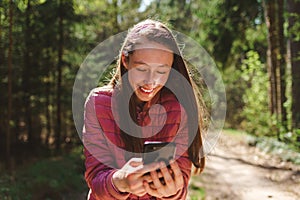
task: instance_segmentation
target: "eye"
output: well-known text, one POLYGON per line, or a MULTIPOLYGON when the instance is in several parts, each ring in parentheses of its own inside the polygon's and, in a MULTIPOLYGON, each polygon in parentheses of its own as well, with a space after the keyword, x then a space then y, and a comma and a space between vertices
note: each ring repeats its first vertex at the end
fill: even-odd
POLYGON ((163 75, 164 74, 168 74, 166 73, 170 72, 170 69, 165 70, 167 69, 161 69, 155 72, 158 72, 156 73, 163 75))
POLYGON ((136 70, 140 72, 146 72, 147 70, 147 69, 139 67, 136 67, 136 70))
POLYGON ((157 71, 158 74, 166 74, 168 72, 164 71, 157 71))

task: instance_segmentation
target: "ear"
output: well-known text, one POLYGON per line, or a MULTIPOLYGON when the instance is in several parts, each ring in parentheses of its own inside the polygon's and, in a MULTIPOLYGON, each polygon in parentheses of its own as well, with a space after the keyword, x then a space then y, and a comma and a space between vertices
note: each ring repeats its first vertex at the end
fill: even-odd
POLYGON ((121 56, 121 61, 125 68, 128 70, 128 65, 129 59, 128 61, 128 56, 125 56, 125 54, 123 52, 121 56))

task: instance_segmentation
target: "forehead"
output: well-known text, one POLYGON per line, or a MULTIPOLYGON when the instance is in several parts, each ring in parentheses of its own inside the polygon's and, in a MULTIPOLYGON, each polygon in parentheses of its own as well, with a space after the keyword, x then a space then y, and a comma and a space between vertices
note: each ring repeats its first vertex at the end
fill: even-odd
POLYGON ((157 64, 161 65, 172 66, 173 60, 173 52, 168 51, 164 49, 150 48, 145 48, 143 49, 138 49, 133 52, 130 57, 130 61, 133 63, 139 64, 143 63, 148 64, 157 64))

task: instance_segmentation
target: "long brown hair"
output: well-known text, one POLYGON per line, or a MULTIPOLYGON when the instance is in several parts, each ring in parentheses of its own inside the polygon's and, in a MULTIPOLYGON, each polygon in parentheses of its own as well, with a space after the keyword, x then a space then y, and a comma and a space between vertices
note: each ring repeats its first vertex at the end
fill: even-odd
MULTIPOLYGON (((190 159, 195 167, 195 172, 200 172, 204 169, 205 161, 202 138, 203 128, 203 118, 201 112, 196 112, 203 103, 200 95, 193 85, 195 85, 189 74, 188 68, 184 60, 175 38, 169 28, 161 22, 148 19, 137 24, 133 28, 129 30, 125 39, 119 55, 116 72, 110 83, 114 88, 120 86, 121 92, 130 92, 126 94, 132 94, 131 88, 126 79, 127 70, 122 62, 122 55, 125 55, 128 60, 128 55, 132 53, 137 45, 143 44, 146 41, 155 42, 164 45, 173 52, 174 58, 172 68, 174 69, 182 75, 193 89, 192 91, 179 85, 181 83, 172 79, 171 73, 168 80, 169 84, 177 84, 176 91, 184 94, 183 107, 188 111, 193 111, 191 112, 187 112, 188 118, 189 139, 192 140, 188 150, 188 154, 190 159), (192 134, 196 132, 196 135, 192 134)), ((125 150, 132 152, 141 153, 143 146, 142 138, 131 136, 121 129, 121 137, 125 145, 125 150)), ((129 100, 129 110, 132 120, 136 121, 136 105, 135 98, 131 97, 129 100)), ((128 125, 128 119, 122 119, 120 122, 122 126, 128 125)), ((124 104, 124 99, 122 99, 122 95, 120 95, 119 102, 124 104)), ((119 112, 124 112, 121 106, 119 112)), ((132 129, 132 126, 127 128, 132 129)), ((161 90, 167 89, 165 87, 161 90)), ((130 131, 136 131, 135 129, 130 131)))

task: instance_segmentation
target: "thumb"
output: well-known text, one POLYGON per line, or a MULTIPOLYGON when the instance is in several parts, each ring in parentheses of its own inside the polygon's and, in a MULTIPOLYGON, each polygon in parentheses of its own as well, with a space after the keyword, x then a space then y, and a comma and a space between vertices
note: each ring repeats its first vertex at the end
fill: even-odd
POLYGON ((131 158, 129 161, 130 166, 135 167, 137 167, 143 164, 142 158, 131 158))

